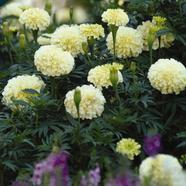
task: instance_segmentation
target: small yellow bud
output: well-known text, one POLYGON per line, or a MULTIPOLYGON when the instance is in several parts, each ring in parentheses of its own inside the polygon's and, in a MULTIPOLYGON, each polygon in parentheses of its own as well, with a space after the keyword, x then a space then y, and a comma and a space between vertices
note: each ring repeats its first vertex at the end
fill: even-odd
POLYGON ((163 17, 159 16, 153 16, 152 22, 156 24, 157 26, 158 27, 160 28, 158 29, 163 29, 161 28, 165 27, 167 19, 163 17))

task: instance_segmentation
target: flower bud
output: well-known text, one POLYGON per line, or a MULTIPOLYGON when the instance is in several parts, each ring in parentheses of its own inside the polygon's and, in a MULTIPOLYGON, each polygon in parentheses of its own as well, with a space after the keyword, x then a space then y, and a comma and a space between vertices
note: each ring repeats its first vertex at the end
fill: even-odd
POLYGON ((112 84, 113 87, 116 88, 118 83, 119 78, 118 75, 118 70, 115 68, 111 68, 110 71, 110 80, 112 84))
POLYGON ((79 88, 76 88, 74 94, 74 102, 79 116, 79 107, 81 100, 81 92, 79 88))
POLYGON ((82 43, 82 48, 85 54, 87 54, 89 50, 88 44, 85 42, 82 43))
POLYGON ((156 35, 158 31, 158 27, 154 26, 155 27, 150 28, 149 33, 147 39, 148 44, 149 48, 152 47, 153 44, 157 36, 156 35))
POLYGON ((24 34, 20 34, 19 37, 19 45, 21 49, 24 49, 25 47, 25 35, 24 34))
POLYGON ((50 0, 47 0, 45 5, 45 9, 50 15, 52 11, 52 2, 51 4, 50 0))
POLYGON ((2 30, 4 35, 7 36, 9 36, 9 29, 8 22, 4 22, 2 26, 2 30))
POLYGON ((135 62, 131 62, 130 66, 130 70, 134 73, 136 72, 136 67, 137 69, 136 64, 135 62))

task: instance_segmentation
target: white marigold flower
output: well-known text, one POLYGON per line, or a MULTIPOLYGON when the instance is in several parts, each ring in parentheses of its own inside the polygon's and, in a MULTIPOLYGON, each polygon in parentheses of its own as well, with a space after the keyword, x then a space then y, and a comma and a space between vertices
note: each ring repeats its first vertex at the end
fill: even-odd
POLYGON ((144 160, 141 164, 139 170, 140 178, 142 183, 145 182, 146 179, 149 179, 152 186, 162 185, 171 186, 183 186, 185 185, 186 177, 185 173, 184 173, 182 168, 178 161, 175 157, 169 155, 161 154, 156 155, 158 156, 153 157, 149 157, 144 160))
POLYGON ((178 94, 185 89, 186 85, 186 69, 183 64, 179 62, 174 59, 159 59, 155 64, 151 65, 151 66, 148 73, 148 78, 153 88, 157 89, 158 90, 163 94, 174 94, 172 93, 178 94))
POLYGON ((112 84, 110 80, 110 71, 112 68, 116 68, 114 69, 118 70, 118 83, 122 83, 123 82, 123 78, 121 72, 119 71, 123 69, 123 65, 116 63, 112 63, 114 64, 106 64, 97 66, 89 71, 88 76, 88 78, 87 78, 89 82, 95 84, 93 85, 101 89, 102 87, 109 88, 107 87, 112 86, 112 84))
MULTIPOLYGON (((91 85, 84 85, 80 87, 76 87, 80 90, 81 94, 81 100, 79 108, 80 116, 81 119, 91 119, 96 118, 101 115, 104 110, 104 105, 106 102, 106 101, 101 91, 93 86, 91 85)), ((66 110, 69 113, 75 118, 78 118, 77 110, 74 101, 74 94, 75 90, 70 90, 66 95, 65 101, 64 102, 66 110)))
POLYGON ((42 31, 46 29, 49 26, 50 22, 50 17, 47 11, 44 10, 39 8, 30 8, 26 10, 20 15, 20 16, 19 20, 21 24, 25 25, 26 28, 33 30, 38 30, 42 31))
POLYGON ((104 13, 103 11, 102 17, 102 21, 107 23, 109 25, 121 26, 125 26, 129 21, 128 15, 121 9, 117 8, 119 9, 107 9, 104 13))
POLYGON ((104 27, 103 29, 102 25, 96 24, 84 24, 80 25, 80 30, 83 36, 87 37, 85 38, 89 38, 93 37, 95 39, 99 39, 100 37, 104 37, 105 33, 104 35, 104 27))
POLYGON ((44 33, 46 34, 43 34, 37 38, 37 41, 39 45, 48 45, 52 42, 51 41, 52 34, 44 33))
MULTIPOLYGON (((116 55, 120 58, 136 57, 142 52, 143 46, 143 42, 141 34, 135 29, 127 27, 122 26, 118 29, 116 37, 116 55)), ((110 51, 112 54, 114 53, 113 48, 113 42, 112 33, 110 33, 107 38, 107 46, 110 51)))
MULTIPOLYGON (((157 26, 155 22, 147 21, 146 22, 142 22, 142 25, 139 25, 137 28, 137 29, 141 34, 143 38, 143 50, 147 51, 149 50, 148 45, 148 37, 150 30, 157 29, 154 27, 158 27, 157 26)), ((161 38, 161 42, 160 47, 163 48, 168 48, 172 46, 174 39, 175 41, 175 36, 174 38, 173 34, 169 33, 165 35, 162 35, 161 38)), ((159 47, 159 41, 157 37, 153 43, 152 48, 153 50, 157 50, 159 47)))
POLYGON ((36 52, 34 58, 34 62, 37 69, 37 70, 42 72, 42 74, 53 77, 58 76, 69 74, 72 70, 74 66, 74 59, 72 55, 68 52, 66 52, 62 51, 62 49, 54 45, 47 45, 45 46, 41 46, 36 52))
POLYGON ((1 10, 0 14, 2 17, 13 16, 19 17, 23 11, 21 7, 21 4, 20 3, 12 2, 14 3, 10 3, 3 7, 1 10))
POLYGON ((23 91, 26 89, 32 89, 38 92, 40 92, 42 88, 46 87, 45 86, 45 83, 38 77, 34 75, 22 75, 13 78, 9 80, 2 93, 3 97, 2 102, 6 105, 10 107, 12 106, 13 100, 22 100, 28 102, 30 97, 30 94, 23 91))
POLYGON ((83 53, 82 44, 82 43, 86 42, 86 38, 82 36, 79 26, 75 25, 72 26, 64 25, 56 29, 56 31, 52 34, 51 43, 52 44, 58 45, 60 47, 65 51, 66 51, 70 52, 73 56, 77 56, 78 54, 83 53))
POLYGON ((116 152, 121 153, 119 154, 125 155, 129 158, 127 159, 133 160, 135 156, 138 156, 141 152, 141 145, 133 139, 131 138, 122 138, 117 144, 116 148, 116 152))

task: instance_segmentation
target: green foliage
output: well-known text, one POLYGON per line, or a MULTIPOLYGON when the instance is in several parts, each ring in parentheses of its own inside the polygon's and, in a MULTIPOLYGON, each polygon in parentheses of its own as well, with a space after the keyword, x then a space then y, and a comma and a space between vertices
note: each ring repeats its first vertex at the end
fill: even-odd
MULTIPOLYGON (((70 174, 75 177, 80 170, 86 170, 98 163, 102 168, 106 172, 104 176, 118 163, 115 151, 116 142, 122 137, 130 137, 136 139, 142 144, 144 135, 151 129, 156 129, 163 137, 164 148, 162 152, 173 154, 179 156, 185 152, 183 150, 186 146, 186 103, 185 91, 179 95, 163 96, 152 88, 149 83, 147 77, 147 73, 150 66, 149 61, 149 54, 145 52, 137 58, 126 60, 116 59, 125 66, 123 72, 124 83, 117 88, 121 99, 121 109, 115 97, 115 91, 111 88, 102 91, 107 100, 107 104, 102 117, 95 119, 91 121, 87 120, 79 122, 66 113, 63 103, 66 93, 77 86, 87 83, 87 75, 89 70, 93 67, 97 65, 113 62, 113 57, 108 52, 105 45, 105 39, 97 42, 95 46, 95 55, 89 59, 85 56, 79 56, 76 60, 76 67, 70 75, 51 79, 37 72, 33 63, 35 51, 40 47, 32 41, 28 41, 24 49, 19 48, 19 40, 15 32, 11 34, 11 42, 7 42, 0 28, 0 88, 2 92, 9 79, 15 76, 25 74, 35 74, 40 75, 47 85, 45 89, 37 96, 32 96, 29 104, 20 100, 13 101, 15 105, 21 105, 22 109, 12 112, 0 102, 0 166, 1 178, 4 177, 4 185, 8 185, 19 175, 26 174, 31 175, 32 170, 34 163, 43 158, 51 151, 53 145, 57 145, 70 152, 70 174), (136 63, 136 68, 131 70, 131 62, 136 63), (51 87, 55 83, 56 90, 52 92, 51 87)), ((185 19, 186 9, 185 1, 147 0, 132 0, 123 6, 130 15, 130 25, 135 27, 143 21, 150 19, 154 15, 161 15, 166 17, 170 26, 171 30, 164 30, 158 33, 160 36, 170 31, 175 35, 176 39, 174 46, 166 50, 162 49, 161 52, 154 52, 153 59, 155 61, 159 58, 174 58, 184 63, 186 62, 186 31, 185 19)), ((116 6, 116 3, 104 3, 98 0, 87 0, 83 2, 91 11, 91 22, 101 22, 100 14, 107 8, 116 6)), ((38 93, 31 89, 23 91, 33 95, 38 93)), ((53 31, 56 25, 54 23, 49 30, 53 31)), ((139 165, 138 159, 133 166, 139 165)), ((0 185, 4 186, 2 179, 0 185)))

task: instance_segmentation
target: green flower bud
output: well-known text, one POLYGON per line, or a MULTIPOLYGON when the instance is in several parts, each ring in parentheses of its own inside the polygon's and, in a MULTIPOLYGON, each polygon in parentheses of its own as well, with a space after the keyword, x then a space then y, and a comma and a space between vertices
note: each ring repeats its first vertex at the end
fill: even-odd
POLYGON ((76 87, 74 94, 74 101, 77 111, 79 117, 79 108, 81 100, 81 92, 78 87, 77 89, 76 87))
POLYGON ((135 62, 131 62, 130 66, 130 70, 134 73, 136 72, 136 69, 137 67, 135 62))
POLYGON ((115 68, 111 68, 110 71, 110 80, 112 84, 113 87, 116 88, 119 80, 118 74, 118 70, 115 68))
POLYGON ((47 0, 45 5, 45 9, 50 15, 52 11, 52 4, 50 0, 47 0))
POLYGON ((152 47, 153 44, 157 37, 156 35, 159 29, 157 26, 153 26, 155 27, 150 28, 149 33, 147 39, 147 41, 149 48, 152 47))
POLYGON ((88 44, 85 42, 82 43, 82 48, 85 54, 87 54, 89 50, 88 44))
POLYGON ((25 35, 24 34, 20 34, 19 37, 19 45, 21 49, 24 49, 25 47, 25 35))
POLYGON ((2 29, 3 33, 6 37, 9 36, 9 29, 8 22, 4 22, 2 26, 2 29))

